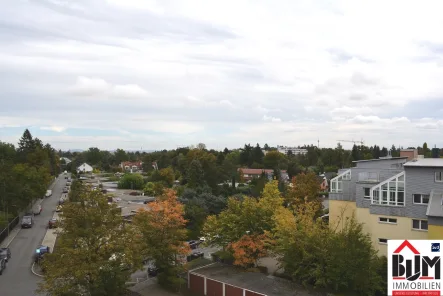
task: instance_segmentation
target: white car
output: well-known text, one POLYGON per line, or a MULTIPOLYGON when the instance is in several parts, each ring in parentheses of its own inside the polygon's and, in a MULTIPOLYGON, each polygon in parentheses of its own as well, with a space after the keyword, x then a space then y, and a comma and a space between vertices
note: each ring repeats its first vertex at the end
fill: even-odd
POLYGON ((206 238, 205 237, 201 237, 198 239, 202 242, 205 242, 206 240, 206 238))
POLYGON ((47 190, 45 196, 45 197, 49 197, 52 196, 52 190, 47 190))

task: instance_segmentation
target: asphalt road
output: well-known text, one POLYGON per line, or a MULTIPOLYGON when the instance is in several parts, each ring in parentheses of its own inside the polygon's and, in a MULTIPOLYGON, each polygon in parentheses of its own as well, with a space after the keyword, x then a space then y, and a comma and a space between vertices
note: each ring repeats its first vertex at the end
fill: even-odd
POLYGON ((35 291, 41 278, 35 275, 31 271, 32 262, 32 257, 36 249, 42 241, 46 233, 48 221, 52 218, 54 212, 62 193, 62 188, 67 184, 62 174, 57 180, 52 190, 52 196, 43 200, 42 205, 42 214, 35 216, 33 228, 27 229, 22 229, 11 243, 9 247, 11 250, 12 256, 7 265, 7 267, 0 277, 0 296, 28 296, 37 295, 35 291))

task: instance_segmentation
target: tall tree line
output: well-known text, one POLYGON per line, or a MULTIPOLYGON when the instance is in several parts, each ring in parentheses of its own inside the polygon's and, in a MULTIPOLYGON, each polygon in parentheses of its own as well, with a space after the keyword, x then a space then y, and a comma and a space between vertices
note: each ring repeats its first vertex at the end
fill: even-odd
POLYGON ((0 142, 0 228, 4 227, 7 219, 9 220, 22 210, 26 209, 34 199, 43 197, 53 177, 60 173, 59 157, 55 149, 52 148, 50 144, 45 144, 39 139, 33 137, 27 128, 20 139, 17 147, 8 143, 0 142))

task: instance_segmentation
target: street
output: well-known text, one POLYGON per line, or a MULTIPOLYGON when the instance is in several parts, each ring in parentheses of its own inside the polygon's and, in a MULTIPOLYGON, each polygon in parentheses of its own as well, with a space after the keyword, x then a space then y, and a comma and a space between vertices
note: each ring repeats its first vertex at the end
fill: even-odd
POLYGON ((46 233, 48 221, 52 218, 62 192, 62 189, 66 182, 63 175, 60 175, 57 180, 52 191, 52 196, 43 200, 42 205, 42 211, 40 215, 36 215, 33 227, 29 229, 22 229, 9 246, 12 256, 7 265, 7 267, 0 277, 0 294, 3 296, 27 296, 36 295, 37 283, 42 279, 31 272, 32 261, 32 257, 36 249, 41 243, 46 233))

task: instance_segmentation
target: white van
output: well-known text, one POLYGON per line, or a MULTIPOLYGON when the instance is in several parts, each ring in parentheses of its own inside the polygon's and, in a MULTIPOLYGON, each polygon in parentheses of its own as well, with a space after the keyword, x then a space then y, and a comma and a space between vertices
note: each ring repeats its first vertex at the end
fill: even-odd
POLYGON ((52 196, 52 190, 47 190, 45 196, 45 197, 49 197, 52 196))

